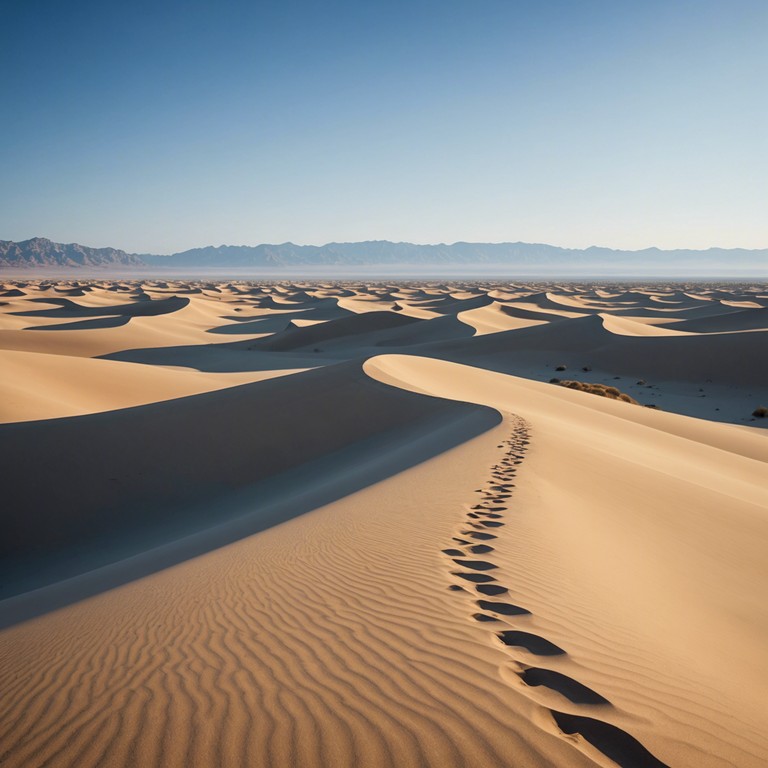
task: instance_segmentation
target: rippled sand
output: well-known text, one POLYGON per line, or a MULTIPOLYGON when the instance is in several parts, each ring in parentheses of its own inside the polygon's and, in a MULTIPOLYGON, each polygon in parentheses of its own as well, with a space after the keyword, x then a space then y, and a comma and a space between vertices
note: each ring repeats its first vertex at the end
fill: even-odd
POLYGON ((768 759, 763 713, 768 692, 768 489, 768 420, 753 415, 768 399, 768 289, 763 285, 639 285, 127 282, 105 281, 0 283, 0 458, 4 471, 0 570, 0 764, 11 766, 641 766, 764 766, 768 759), (551 378, 615 387, 639 405, 558 386, 551 378))

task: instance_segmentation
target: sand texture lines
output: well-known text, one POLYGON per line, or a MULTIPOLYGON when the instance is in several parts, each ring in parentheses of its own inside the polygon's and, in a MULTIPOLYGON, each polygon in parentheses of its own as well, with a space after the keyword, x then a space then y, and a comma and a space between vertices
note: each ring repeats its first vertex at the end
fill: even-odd
POLYGON ((567 713, 551 709, 543 710, 537 720, 552 727, 565 736, 578 734, 582 739, 574 743, 591 755, 593 749, 625 768, 665 768, 665 764, 656 758, 631 734, 594 716, 597 708, 611 707, 610 702, 591 688, 561 672, 537 665, 547 662, 547 657, 566 655, 566 651, 544 637, 526 630, 525 617, 530 616, 530 611, 509 601, 510 588, 499 582, 497 566, 494 562, 494 543, 503 533, 504 519, 511 511, 514 480, 530 440, 530 433, 524 419, 511 415, 512 435, 497 447, 505 450, 503 456, 491 469, 490 477, 482 488, 476 491, 482 499, 480 503, 471 505, 453 542, 459 547, 442 550, 461 570, 452 572, 453 576, 465 581, 451 584, 449 590, 472 596, 474 613, 472 619, 489 628, 510 653, 510 662, 501 667, 502 679, 514 675, 525 684, 517 689, 526 692, 531 688, 542 687, 567 700, 571 711, 567 713), (551 717, 550 723, 543 716, 546 711, 551 717), (494 573, 479 576, 477 571, 494 573))
POLYGON ((35 279, 0 284, 0 764, 5 768, 202 768, 237 765, 309 768, 609 768, 637 766, 763 768, 768 764, 764 708, 768 695, 768 421, 766 417, 768 294, 765 284, 581 283, 112 279, 35 279), (549 383, 554 378, 591 384, 573 389, 549 383), (617 390, 627 401, 593 394, 617 390))

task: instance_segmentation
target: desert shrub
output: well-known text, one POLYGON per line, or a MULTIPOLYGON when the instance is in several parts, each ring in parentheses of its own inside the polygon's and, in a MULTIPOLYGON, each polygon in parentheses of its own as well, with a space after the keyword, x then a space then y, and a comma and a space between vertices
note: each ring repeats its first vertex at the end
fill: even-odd
POLYGON ((582 382, 573 380, 567 380, 551 379, 550 383, 558 384, 571 389, 584 392, 595 395, 633 404, 640 404, 628 394, 621 392, 615 387, 597 383, 582 382))
POLYGON ((559 365, 554 369, 557 371, 562 371, 566 370, 566 366, 564 365, 559 365))
POLYGON ((761 406, 753 410, 752 416, 760 418, 764 418, 768 417, 768 408, 761 406))

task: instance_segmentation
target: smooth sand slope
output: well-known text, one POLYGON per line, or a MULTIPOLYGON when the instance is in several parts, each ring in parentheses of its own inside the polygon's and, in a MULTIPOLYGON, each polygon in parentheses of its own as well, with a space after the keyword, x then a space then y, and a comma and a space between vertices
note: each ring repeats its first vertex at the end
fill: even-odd
MULTIPOLYGON (((531 427, 531 447, 513 497, 515 537, 507 540, 509 577, 523 605, 549 621, 546 638, 579 657, 579 662, 558 664, 558 671, 569 672, 615 704, 609 721, 629 725, 623 716, 632 712, 642 720, 631 730, 672 764, 704 764, 716 754, 736 765, 756 765, 766 758, 761 722, 768 681, 768 657, 764 654, 768 623, 763 591, 768 580, 765 467, 768 445, 762 435, 744 434, 733 428, 699 422, 463 366, 400 356, 372 359, 365 369, 381 380, 458 399, 481 402, 518 413, 531 427), (690 749, 675 749, 676 740, 688 741, 704 754, 694 757, 690 749), (729 657, 727 676, 715 660, 729 657), (735 744, 729 730, 739 730, 735 744)), ((555 706, 552 696, 538 699, 555 706)), ((520 621, 520 628, 538 624, 520 621)))
POLYGON ((111 410, 181 397, 252 381, 299 372, 295 369, 227 374, 213 374, 187 370, 182 371, 104 360, 43 353, 0 350, 0 368, 4 372, 0 382, 0 423, 57 418, 111 410))
POLYGON ((11 766, 652 766, 755 767, 768 764, 764 717, 768 690, 768 489, 768 433, 752 410, 768 403, 764 317, 766 286, 268 283, 41 281, 0 284, 0 464, 4 469, 0 589, 0 764, 11 766), (547 383, 554 376, 616 386, 652 408, 615 401, 547 383))

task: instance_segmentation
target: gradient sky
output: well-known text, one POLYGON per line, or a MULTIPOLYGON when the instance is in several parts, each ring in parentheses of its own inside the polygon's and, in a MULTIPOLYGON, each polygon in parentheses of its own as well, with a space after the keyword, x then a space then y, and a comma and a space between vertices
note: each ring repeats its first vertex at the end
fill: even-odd
POLYGON ((363 1, 152 0, 114 1, 2 0, 0 10, 0 240, 36 237, 159 254, 207 244, 307 243, 383 239, 419 242, 528 241, 575 247, 768 247, 768 3, 764 0, 585 0, 363 1))

